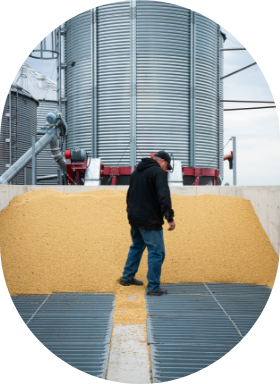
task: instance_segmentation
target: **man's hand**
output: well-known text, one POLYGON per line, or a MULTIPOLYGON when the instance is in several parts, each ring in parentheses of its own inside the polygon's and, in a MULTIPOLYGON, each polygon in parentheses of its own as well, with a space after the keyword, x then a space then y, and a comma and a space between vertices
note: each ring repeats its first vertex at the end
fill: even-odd
POLYGON ((167 224, 169 224, 169 226, 168 230, 170 231, 175 229, 175 221, 172 222, 167 224))

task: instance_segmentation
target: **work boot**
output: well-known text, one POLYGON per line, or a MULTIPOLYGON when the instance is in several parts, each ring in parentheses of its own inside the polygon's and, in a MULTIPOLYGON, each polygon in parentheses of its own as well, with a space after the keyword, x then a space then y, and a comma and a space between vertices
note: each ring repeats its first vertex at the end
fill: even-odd
POLYGON ((153 292, 151 292, 147 291, 147 295, 152 296, 161 296, 168 293, 167 291, 168 290, 160 287, 157 291, 153 292))
POLYGON ((128 286, 133 285, 142 286, 143 284, 143 282, 134 278, 129 278, 131 279, 125 280, 121 279, 120 284, 124 286, 128 286))

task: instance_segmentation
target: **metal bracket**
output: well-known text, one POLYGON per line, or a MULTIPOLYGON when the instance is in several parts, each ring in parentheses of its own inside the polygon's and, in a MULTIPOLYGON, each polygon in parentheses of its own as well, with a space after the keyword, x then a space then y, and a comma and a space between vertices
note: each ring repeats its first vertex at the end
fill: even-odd
POLYGON ((110 167, 110 173, 114 175, 114 176, 118 176, 120 175, 120 171, 119 167, 110 167))
MULTIPOLYGON (((55 160, 54 159, 54 163, 57 163, 62 157, 62 155, 59 159, 55 160)), ((53 159, 55 157, 51 155, 53 159)))
POLYGON ((58 159, 54 159, 56 156, 52 155, 51 156, 54 160, 54 163, 57 163, 63 156, 62 154, 58 159))

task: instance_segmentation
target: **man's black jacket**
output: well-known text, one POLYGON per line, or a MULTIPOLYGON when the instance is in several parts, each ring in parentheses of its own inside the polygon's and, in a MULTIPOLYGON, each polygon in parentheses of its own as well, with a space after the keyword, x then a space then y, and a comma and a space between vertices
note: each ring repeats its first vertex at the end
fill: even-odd
POLYGON ((150 158, 144 158, 138 165, 136 169, 131 175, 130 184, 127 194, 127 210, 129 223, 133 226, 153 230, 161 230, 164 222, 163 217, 165 216, 168 222, 173 222, 174 212, 172 209, 170 193, 169 187, 167 181, 167 174, 156 161, 150 158))

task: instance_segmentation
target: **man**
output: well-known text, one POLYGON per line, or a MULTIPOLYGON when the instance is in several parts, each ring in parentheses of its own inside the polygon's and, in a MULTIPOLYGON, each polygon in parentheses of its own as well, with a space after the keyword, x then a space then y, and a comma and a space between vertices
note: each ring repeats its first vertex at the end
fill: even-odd
POLYGON ((133 244, 131 245, 120 284, 125 286, 132 285, 143 285, 143 282, 134 278, 138 270, 142 255, 146 247, 148 248, 148 278, 147 295, 160 296, 167 293, 167 290, 160 287, 160 281, 161 269, 165 256, 165 251, 162 226, 164 222, 163 217, 168 221, 169 226, 168 230, 175 230, 174 213, 171 203, 170 192, 167 180, 167 175, 165 171, 172 169, 170 162, 170 156, 165 151, 160 151, 152 158, 144 158, 138 165, 136 169, 131 176, 130 185, 127 194, 127 205, 128 219, 131 226, 131 235, 133 244))

